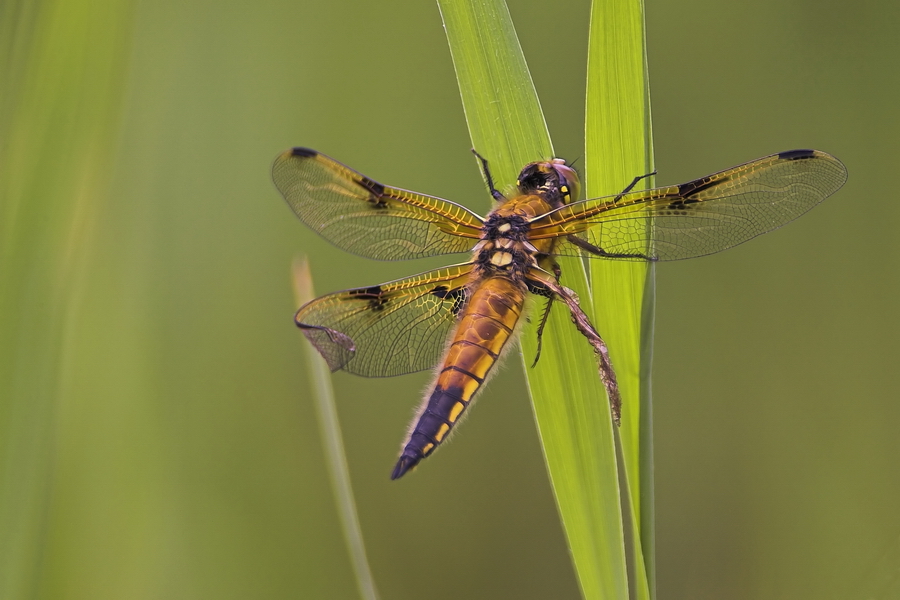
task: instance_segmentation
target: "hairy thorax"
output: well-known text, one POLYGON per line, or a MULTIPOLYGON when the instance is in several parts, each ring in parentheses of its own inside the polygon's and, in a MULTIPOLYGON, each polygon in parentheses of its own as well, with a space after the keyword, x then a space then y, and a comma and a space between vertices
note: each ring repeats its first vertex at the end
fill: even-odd
POLYGON ((536 195, 522 195, 507 201, 492 211, 486 219, 481 240, 474 248, 475 261, 481 276, 506 276, 517 284, 524 286, 525 274, 529 268, 537 265, 540 259, 551 252, 553 240, 528 241, 529 221, 535 216, 546 213, 551 208, 543 197, 536 195))

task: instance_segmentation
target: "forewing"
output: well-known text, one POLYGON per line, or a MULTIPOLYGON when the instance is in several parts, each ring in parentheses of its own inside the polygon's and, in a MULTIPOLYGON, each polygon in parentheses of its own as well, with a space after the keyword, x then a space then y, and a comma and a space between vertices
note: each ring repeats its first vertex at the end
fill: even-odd
POLYGON ((341 369, 354 374, 370 377, 393 376, 433 368, 443 354, 448 334, 468 298, 468 284, 473 265, 469 263, 449 267, 380 285, 337 292, 316 299, 303 306, 296 315, 296 322, 334 371, 341 369))
MULTIPOLYGON (((532 222, 529 238, 534 240, 574 235, 618 259, 677 260, 710 254, 732 247, 788 223, 806 212, 839 189, 847 179, 847 170, 839 160, 823 152, 812 150, 793 150, 763 158, 681 185, 573 203, 539 217, 532 222)), ((561 241, 554 253, 580 256, 584 251, 568 241, 561 241)))
POLYGON ((295 148, 280 154, 273 166, 273 181, 297 216, 312 229, 340 248, 361 256, 382 260, 410 259, 469 251, 477 241, 483 221, 481 217, 457 204, 431 196, 385 186, 316 151, 303 148, 295 148))

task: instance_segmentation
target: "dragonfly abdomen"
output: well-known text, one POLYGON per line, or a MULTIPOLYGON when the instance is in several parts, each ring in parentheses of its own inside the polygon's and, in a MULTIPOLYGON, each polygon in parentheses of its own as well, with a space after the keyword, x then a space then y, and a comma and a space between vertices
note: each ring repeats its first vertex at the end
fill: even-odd
POLYGON ((421 406, 392 475, 392 479, 397 479, 434 451, 441 444, 464 413, 478 390, 483 384, 513 334, 524 305, 525 291, 505 275, 482 279, 475 287, 452 336, 431 392, 421 406))

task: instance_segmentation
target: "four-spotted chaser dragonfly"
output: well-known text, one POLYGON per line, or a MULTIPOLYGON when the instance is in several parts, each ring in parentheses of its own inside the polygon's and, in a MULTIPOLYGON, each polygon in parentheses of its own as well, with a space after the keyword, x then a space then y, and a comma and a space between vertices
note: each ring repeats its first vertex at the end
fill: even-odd
POLYGON ((399 478, 433 452, 459 420, 513 336, 530 292, 548 299, 540 331, 553 301, 561 301, 570 311, 574 324, 594 348, 614 418, 618 423, 620 398, 607 347, 580 307, 575 293, 561 285, 557 256, 596 257, 617 260, 676 260, 711 254, 736 245, 792 221, 838 190, 848 177, 844 165, 829 154, 813 150, 794 150, 776 154, 679 185, 632 192, 640 176, 619 195, 578 201, 578 174, 561 159, 530 163, 521 170, 514 195, 507 197, 494 187, 486 160, 478 156, 490 193, 498 203, 484 218, 460 205, 436 197, 385 186, 312 149, 294 148, 277 157, 273 167, 274 182, 296 215, 321 236, 344 250, 372 259, 401 260, 472 251, 471 261, 387 283, 331 293, 305 304, 296 314, 296 324, 333 369, 370 377, 393 376, 437 367, 436 375, 407 436, 391 479, 399 478))

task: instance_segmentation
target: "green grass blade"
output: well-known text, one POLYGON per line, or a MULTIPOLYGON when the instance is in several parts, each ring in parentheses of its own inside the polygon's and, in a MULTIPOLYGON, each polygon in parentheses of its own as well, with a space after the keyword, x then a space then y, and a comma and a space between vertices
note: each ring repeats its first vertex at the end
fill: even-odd
POLYGON ((528 162, 553 156, 552 144, 534 87, 505 2, 494 0, 479 2, 467 0, 439 0, 438 4, 444 21, 471 138, 476 149, 489 160, 492 174, 498 187, 513 184, 521 168, 528 162))
MULTIPOLYGON (((304 343, 307 364, 314 391, 314 397, 329 475, 345 540, 347 545, 360 596, 365 600, 378 600, 377 591, 367 558, 346 459, 331 380, 331 374, 327 364, 311 344, 304 343)), ((314 291, 308 263, 304 257, 294 261, 293 272, 295 296, 298 307, 313 299, 314 291)))
POLYGON ((73 393, 69 369, 73 356, 69 351, 75 319, 85 289, 85 266, 93 245, 92 232, 104 209, 117 131, 132 15, 129 2, 72 0, 64 2, 6 2, 0 5, 0 216, 0 440, 0 597, 7 599, 43 597, 48 594, 48 564, 60 562, 60 553, 51 549, 54 496, 59 460, 58 443, 62 428, 57 420, 60 407, 73 393))
MULTIPOLYGON (((535 415, 553 488, 584 598, 627 598, 628 585, 613 433, 609 408, 590 347, 575 329, 564 310, 556 306, 548 324, 541 361, 535 369, 526 367, 535 415)), ((499 1, 477 2, 439 0, 473 143, 490 161, 497 186, 509 185, 526 162, 554 156, 540 106, 505 4, 499 1)), ((592 309, 585 276, 579 261, 564 262, 565 283, 579 294, 589 315, 592 309)), ((525 361, 529 366, 536 351, 535 327, 524 326, 521 341, 525 361)))
MULTIPOLYGON (((596 1, 592 5, 587 82, 585 172, 587 197, 614 194, 622 190, 634 177, 652 172, 653 168, 649 91, 645 46, 643 4, 641 0, 596 1)), ((653 269, 646 264, 593 260, 590 265, 594 307, 598 328, 608 344, 623 397, 622 421, 620 435, 631 520, 630 531, 639 533, 628 547, 633 549, 635 589, 638 598, 651 598, 653 573, 652 439, 649 386, 650 344, 652 339, 653 269)), ((650 187, 652 178, 638 184, 650 187)))

